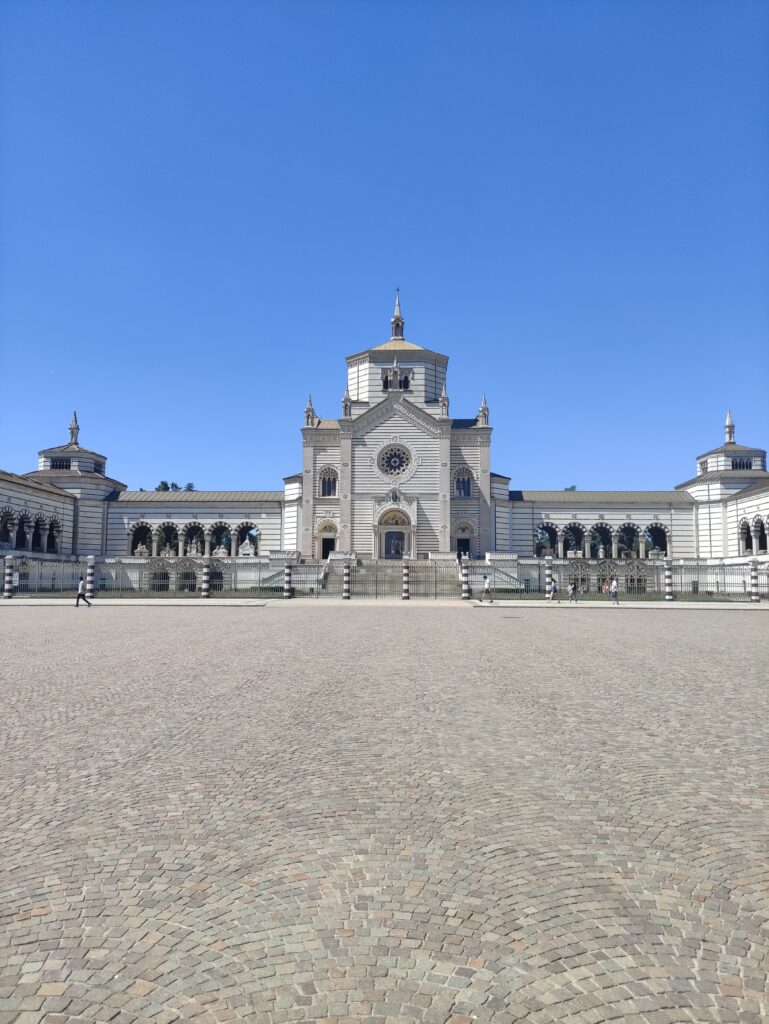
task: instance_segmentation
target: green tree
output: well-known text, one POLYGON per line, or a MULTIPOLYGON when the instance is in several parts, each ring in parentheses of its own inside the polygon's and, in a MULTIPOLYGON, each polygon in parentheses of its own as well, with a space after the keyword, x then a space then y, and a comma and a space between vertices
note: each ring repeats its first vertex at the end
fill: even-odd
POLYGON ((573 484, 564 488, 564 491, 574 492, 577 491, 577 485, 573 484))
POLYGON ((156 491, 167 492, 171 489, 167 481, 161 480, 155 489, 156 491))
POLYGON ((184 490, 187 492, 191 492, 195 490, 195 487, 193 483, 189 482, 185 484, 184 490))
POLYGON ((170 491, 180 491, 181 489, 179 485, 175 482, 171 482, 170 487, 170 491))

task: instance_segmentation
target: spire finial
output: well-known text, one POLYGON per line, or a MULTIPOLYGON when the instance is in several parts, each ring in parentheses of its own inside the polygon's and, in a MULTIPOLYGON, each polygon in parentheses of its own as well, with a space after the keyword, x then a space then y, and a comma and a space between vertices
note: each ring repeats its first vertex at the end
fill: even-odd
POLYGON ((489 410, 486 399, 485 392, 482 397, 482 401, 477 419, 478 426, 488 426, 489 420, 489 410))
POLYGON ((394 315, 391 319, 392 331, 392 338, 404 338, 404 326, 405 322, 401 312, 399 291, 396 287, 396 294, 394 315))
POLYGON ((440 412, 442 416, 449 416, 449 401, 446 389, 445 379, 442 384, 442 389, 440 397, 440 412))
POLYGON ((70 444, 78 445, 79 426, 77 418, 76 411, 73 411, 72 419, 69 425, 70 444))
POLYGON ((311 394, 308 394, 308 400, 305 409, 305 426, 316 426, 316 417, 312 402, 311 394))
POLYGON ((731 410, 729 408, 726 418, 724 427, 725 439, 725 443, 734 443, 735 428, 731 410))

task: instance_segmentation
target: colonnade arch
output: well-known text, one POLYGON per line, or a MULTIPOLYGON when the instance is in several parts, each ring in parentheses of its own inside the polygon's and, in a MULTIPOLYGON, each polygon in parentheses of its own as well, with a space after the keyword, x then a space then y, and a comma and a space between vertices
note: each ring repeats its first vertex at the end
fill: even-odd
POLYGON ((559 558, 574 557, 595 558, 646 558, 650 551, 657 551, 668 557, 671 553, 670 527, 656 520, 643 527, 632 521, 613 526, 602 520, 589 525, 576 521, 572 521, 562 526, 557 526, 549 521, 541 521, 535 528, 533 537, 535 553, 538 557, 549 554, 559 558))
POLYGON ((743 519, 739 526, 739 552, 741 556, 749 555, 754 557, 758 555, 769 553, 769 545, 767 537, 767 523, 759 516, 754 516, 751 520, 743 519))
POLYGON ((0 544, 7 548, 41 554, 60 553, 63 530, 61 522, 56 516, 47 517, 39 513, 32 513, 26 509, 16 510, 6 505, 0 512, 0 544))
POLYGON ((246 541, 250 544, 252 556, 259 553, 259 529, 254 521, 248 520, 232 523, 222 520, 206 524, 197 521, 179 522, 168 520, 153 524, 140 519, 127 527, 126 550, 127 555, 176 557, 195 556, 236 556, 246 541))

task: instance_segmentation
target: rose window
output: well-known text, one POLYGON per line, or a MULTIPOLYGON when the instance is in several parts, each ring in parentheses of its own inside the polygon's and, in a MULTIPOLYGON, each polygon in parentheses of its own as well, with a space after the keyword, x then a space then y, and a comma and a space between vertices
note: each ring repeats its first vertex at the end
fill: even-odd
POLYGON ((391 445, 384 449, 380 454, 378 461, 380 471, 389 476, 396 477, 402 475, 410 465, 411 457, 408 451, 403 447, 399 445, 391 445))

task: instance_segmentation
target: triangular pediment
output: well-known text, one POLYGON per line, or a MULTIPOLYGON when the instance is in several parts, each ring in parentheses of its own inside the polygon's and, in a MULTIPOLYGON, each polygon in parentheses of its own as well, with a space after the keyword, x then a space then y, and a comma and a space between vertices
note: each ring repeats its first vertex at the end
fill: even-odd
POLYGON ((364 435, 374 428, 393 419, 400 419, 419 427, 434 436, 438 436, 440 432, 440 422, 419 407, 402 396, 396 398, 388 397, 355 419, 352 424, 352 435, 359 437, 364 435))

